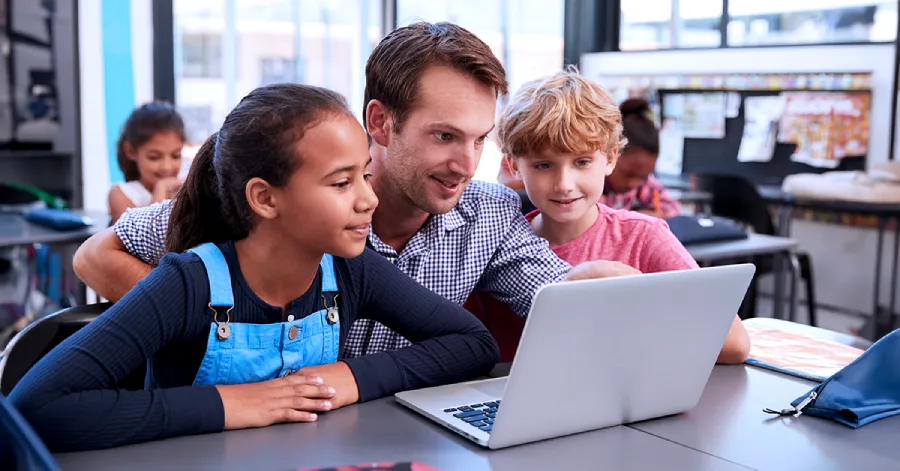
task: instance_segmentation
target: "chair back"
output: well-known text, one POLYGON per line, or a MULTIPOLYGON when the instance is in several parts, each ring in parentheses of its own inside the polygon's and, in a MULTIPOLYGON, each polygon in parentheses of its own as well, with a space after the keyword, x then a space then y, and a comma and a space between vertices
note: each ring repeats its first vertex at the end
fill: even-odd
POLYGON ((45 355, 67 338, 95 319, 109 307, 111 303, 101 303, 74 307, 54 313, 33 322, 16 335, 7 345, 0 357, 0 394, 8 395, 25 374, 45 355))
POLYGON ((713 196, 710 208, 712 214, 732 219, 752 228, 757 234, 776 235, 774 223, 768 205, 752 182, 738 175, 708 174, 693 174, 692 178, 697 190, 709 192, 713 196))

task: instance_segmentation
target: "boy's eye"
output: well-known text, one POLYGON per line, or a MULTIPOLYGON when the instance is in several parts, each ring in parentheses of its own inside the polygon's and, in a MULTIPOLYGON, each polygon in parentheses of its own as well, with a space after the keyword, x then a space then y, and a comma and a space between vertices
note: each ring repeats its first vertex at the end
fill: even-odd
POLYGON ((580 159, 575 162, 576 166, 580 167, 584 167, 588 166, 591 162, 590 159, 580 159))
POLYGON ((551 164, 548 162, 541 162, 534 164, 534 168, 538 170, 545 170, 550 168, 551 164))
POLYGON ((448 142, 452 140, 453 140, 454 136, 452 134, 444 132, 436 132, 432 134, 440 141, 444 142, 448 142))
POLYGON ((480 144, 479 145, 484 143, 488 136, 486 135, 485 135, 476 139, 476 144, 480 144))

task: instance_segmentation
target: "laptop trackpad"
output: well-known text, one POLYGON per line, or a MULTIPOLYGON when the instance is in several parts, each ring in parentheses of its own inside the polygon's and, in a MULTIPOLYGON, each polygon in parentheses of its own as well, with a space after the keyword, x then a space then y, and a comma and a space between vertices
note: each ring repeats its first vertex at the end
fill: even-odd
POLYGON ((476 382, 470 383, 469 386, 494 398, 502 398, 507 382, 507 377, 499 378, 476 382))

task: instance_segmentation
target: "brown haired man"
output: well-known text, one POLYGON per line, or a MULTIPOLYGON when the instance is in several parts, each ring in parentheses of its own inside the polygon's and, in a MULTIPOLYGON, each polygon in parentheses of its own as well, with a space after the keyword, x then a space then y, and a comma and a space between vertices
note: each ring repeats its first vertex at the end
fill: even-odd
MULTIPOLYGON (((497 96, 508 92, 504 69, 485 43, 463 28, 449 23, 416 23, 393 31, 379 43, 367 61, 364 122, 371 139, 371 181, 380 203, 374 214, 368 245, 421 284, 461 305, 474 289, 487 291, 525 317, 534 294, 541 285, 561 280, 602 276, 610 273, 608 263, 596 262, 573 269, 554 255, 544 240, 537 237, 520 212, 518 195, 499 185, 471 181, 487 137, 494 125, 497 96)), ((107 299, 119 299, 150 271, 164 253, 164 243, 171 202, 128 211, 114 227, 94 236, 79 249, 75 261, 76 272, 90 286, 107 299)), ((354 324, 342 346, 342 358, 402 348, 410 342, 381 325, 365 319, 354 324)), ((612 272, 634 270, 620 265, 612 272)))

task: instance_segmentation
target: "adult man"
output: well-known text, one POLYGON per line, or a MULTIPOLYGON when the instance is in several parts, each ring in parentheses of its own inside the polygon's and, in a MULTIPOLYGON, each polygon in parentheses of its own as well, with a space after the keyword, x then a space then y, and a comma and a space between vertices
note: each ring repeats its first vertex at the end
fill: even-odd
MULTIPOLYGON (((419 23, 394 30, 376 46, 367 63, 364 121, 370 140, 372 185, 380 203, 374 214, 368 245, 426 287, 461 305, 474 289, 488 291, 523 316, 527 314, 534 292, 542 285, 560 280, 598 276, 599 268, 634 272, 623 266, 593 263, 573 269, 555 256, 521 216, 518 196, 502 186, 471 181, 482 152, 483 144, 494 125, 497 96, 508 92, 504 69, 487 45, 467 30, 455 25, 419 23)), ((118 299, 148 273, 163 253, 170 202, 126 212, 113 228, 93 237, 79 249, 74 263, 77 274, 105 298, 118 299)), ((408 346, 407 340, 374 321, 363 320, 352 325, 343 355, 349 357, 408 346)))

